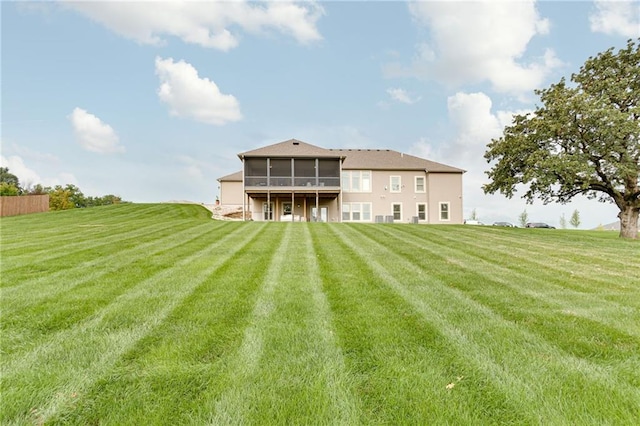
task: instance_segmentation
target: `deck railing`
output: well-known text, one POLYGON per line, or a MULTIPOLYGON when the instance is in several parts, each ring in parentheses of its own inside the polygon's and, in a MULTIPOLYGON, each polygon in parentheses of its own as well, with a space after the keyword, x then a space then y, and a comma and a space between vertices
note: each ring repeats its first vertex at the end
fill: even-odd
POLYGON ((281 177, 273 176, 269 177, 263 176, 245 176, 245 187, 304 187, 308 188, 321 187, 340 187, 340 177, 320 177, 316 179, 315 177, 281 177))

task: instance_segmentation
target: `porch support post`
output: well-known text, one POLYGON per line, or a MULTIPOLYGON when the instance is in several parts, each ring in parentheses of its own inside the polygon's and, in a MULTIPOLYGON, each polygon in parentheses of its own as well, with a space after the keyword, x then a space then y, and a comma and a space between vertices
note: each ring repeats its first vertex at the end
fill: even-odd
POLYGON ((267 221, 270 221, 272 217, 273 213, 270 206, 271 202, 270 192, 271 191, 267 190, 267 221))
POLYGON ((316 190, 315 206, 316 210, 316 223, 318 220, 319 215, 320 217, 319 204, 319 192, 317 188, 316 190))
POLYGON ((292 220, 291 220, 293 223, 295 216, 295 192, 296 191, 292 190, 292 197, 291 214, 292 220))

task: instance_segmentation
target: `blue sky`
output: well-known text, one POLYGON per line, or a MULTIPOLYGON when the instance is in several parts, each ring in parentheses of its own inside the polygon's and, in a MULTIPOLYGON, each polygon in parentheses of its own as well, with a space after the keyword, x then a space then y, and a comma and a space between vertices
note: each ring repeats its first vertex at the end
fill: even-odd
POLYGON ((464 168, 465 217, 474 209, 483 222, 506 220, 515 222, 526 207, 530 219, 558 225, 560 216, 579 210, 583 229, 616 221, 616 208, 580 198, 568 205, 526 205, 522 199, 483 195, 481 188, 488 166, 482 156, 488 143, 509 123, 513 114, 532 110, 537 102, 533 92, 577 71, 585 59, 611 47, 624 47, 627 39, 640 36, 640 2, 522 2, 280 2, 260 3, 230 2, 2 2, 2 125, 1 129, 2 161, 25 184, 76 184, 87 195, 115 194, 135 203, 177 200, 212 203, 218 192, 217 178, 241 169, 236 153, 292 138, 328 148, 389 148, 464 168))

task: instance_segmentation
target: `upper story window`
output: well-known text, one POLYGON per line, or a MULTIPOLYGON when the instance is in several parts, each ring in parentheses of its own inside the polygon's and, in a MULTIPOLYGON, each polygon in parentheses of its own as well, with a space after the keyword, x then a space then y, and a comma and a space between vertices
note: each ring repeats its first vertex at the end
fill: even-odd
POLYGON ((371 171, 352 170, 350 171, 342 171, 342 190, 346 192, 371 192, 371 171))
POLYGON ((415 176, 415 192, 418 193, 424 193, 426 192, 425 187, 425 177, 423 176, 415 176))
POLYGON ((390 176, 390 192, 394 192, 398 193, 401 192, 401 176, 390 176))

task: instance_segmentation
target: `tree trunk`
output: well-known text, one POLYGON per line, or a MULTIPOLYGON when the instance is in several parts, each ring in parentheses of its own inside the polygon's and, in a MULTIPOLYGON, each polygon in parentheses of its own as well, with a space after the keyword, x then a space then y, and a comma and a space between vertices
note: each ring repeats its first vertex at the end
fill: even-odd
POLYGON ((625 205, 621 210, 618 216, 620 220, 620 237, 625 238, 638 239, 638 221, 640 210, 640 208, 630 205, 625 205))

